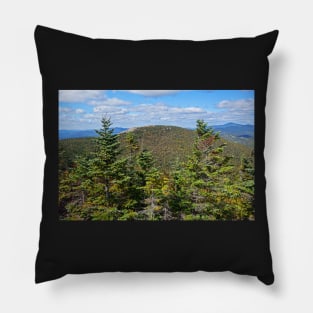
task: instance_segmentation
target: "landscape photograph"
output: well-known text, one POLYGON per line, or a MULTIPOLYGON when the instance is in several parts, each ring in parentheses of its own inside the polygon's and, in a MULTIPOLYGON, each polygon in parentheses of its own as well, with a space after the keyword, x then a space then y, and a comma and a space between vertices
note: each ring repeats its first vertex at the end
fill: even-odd
POLYGON ((202 221, 255 221, 254 197, 255 193, 254 146, 254 90, 59 90, 58 197, 58 216, 61 221, 202 221))

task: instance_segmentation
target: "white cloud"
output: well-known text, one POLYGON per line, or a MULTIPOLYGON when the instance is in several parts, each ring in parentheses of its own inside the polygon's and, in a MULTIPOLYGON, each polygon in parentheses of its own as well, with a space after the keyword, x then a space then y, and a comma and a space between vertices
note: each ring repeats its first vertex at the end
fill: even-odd
POLYGON ((217 106, 220 110, 214 114, 214 121, 217 121, 218 124, 222 124, 228 122, 233 122, 241 124, 254 124, 254 99, 241 99, 239 100, 224 100, 218 103, 217 106))
POLYGON ((89 119, 97 118, 97 115, 90 113, 85 114, 83 117, 89 119))
POLYGON ((240 99, 242 100, 237 100, 233 101, 229 100, 224 100, 218 103, 217 106, 218 108, 225 109, 232 111, 238 111, 236 110, 247 111, 254 110, 254 100, 252 99, 240 99))
POLYGON ((72 111, 72 109, 68 107, 59 107, 59 112, 63 113, 67 113, 72 111))
POLYGON ((78 114, 79 114, 86 112, 82 109, 77 109, 74 111, 78 114))
POLYGON ((127 105, 131 103, 131 102, 126 101, 118 98, 106 98, 108 99, 98 100, 94 100, 88 101, 88 103, 89 105, 102 106, 106 105, 111 106, 127 105))
POLYGON ((166 113, 167 114, 182 114, 180 113, 188 114, 203 113, 207 113, 207 111, 199 107, 174 107, 166 105, 162 103, 150 104, 142 103, 144 104, 139 104, 139 105, 132 108, 132 111, 141 112, 147 113, 147 114, 151 113, 162 114, 166 113))
POLYGON ((126 90, 126 91, 131 93, 145 96, 150 97, 148 96, 152 97, 163 96, 173 94, 175 94, 181 91, 179 90, 126 90))
POLYGON ((93 109, 93 111, 96 113, 105 113, 113 115, 118 114, 125 114, 129 111, 127 109, 123 108, 108 106, 98 106, 93 109))
POLYGON ((206 111, 205 110, 198 107, 192 107, 180 108, 174 107, 176 108, 171 108, 170 111, 174 113, 185 113, 189 114, 198 113, 206 113, 206 111))
POLYGON ((91 99, 98 99, 104 97, 105 97, 105 90, 59 90, 59 102, 84 102, 91 99))

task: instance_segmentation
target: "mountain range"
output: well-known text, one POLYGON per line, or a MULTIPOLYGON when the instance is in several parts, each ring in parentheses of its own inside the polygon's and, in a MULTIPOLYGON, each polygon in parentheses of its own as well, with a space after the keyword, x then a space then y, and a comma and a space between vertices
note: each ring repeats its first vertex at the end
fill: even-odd
MULTIPOLYGON (((59 140, 65 139, 76 138, 83 138, 94 137, 98 136, 95 130, 91 129, 87 130, 59 130, 59 140)), ((127 128, 116 127, 115 129, 114 127, 114 133, 117 134, 127 130, 127 128)))
POLYGON ((249 146, 253 146, 254 144, 254 125, 245 124, 247 125, 245 125, 233 123, 226 123, 228 124, 220 125, 212 126, 212 127, 215 131, 220 132, 221 137, 237 143, 240 143, 249 146))

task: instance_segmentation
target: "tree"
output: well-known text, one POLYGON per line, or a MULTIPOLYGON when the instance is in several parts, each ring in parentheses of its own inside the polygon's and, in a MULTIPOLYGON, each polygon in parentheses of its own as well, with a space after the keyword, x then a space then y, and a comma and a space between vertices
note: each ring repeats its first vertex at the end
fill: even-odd
POLYGON ((160 173, 158 169, 154 167, 153 166, 150 170, 145 173, 145 185, 141 188, 144 190, 145 194, 145 198, 146 208, 144 213, 146 214, 149 220, 153 220, 155 218, 155 214, 159 214, 161 209, 161 206, 159 205, 160 199, 160 197, 162 193, 162 178, 160 173))
POLYGON ((115 164, 115 187, 114 191, 117 198, 118 206, 122 213, 121 220, 131 220, 137 218, 138 212, 142 207, 142 203, 144 195, 143 191, 141 188, 143 185, 143 180, 138 169, 137 159, 137 155, 139 150, 139 145, 133 133, 127 133, 126 135, 125 142, 124 157, 117 160, 115 164))
POLYGON ((103 117, 101 121, 102 126, 100 130, 96 130, 97 134, 99 135, 96 139, 96 147, 95 158, 93 164, 94 167, 93 172, 95 178, 102 184, 103 184, 104 190, 105 199, 107 203, 110 203, 110 188, 114 177, 114 173, 116 170, 114 167, 118 156, 120 152, 119 147, 118 135, 114 134, 114 130, 111 128, 112 124, 110 118, 103 117))
POLYGON ((89 172, 90 166, 90 160, 84 157, 77 157, 71 169, 63 172, 63 174, 59 176, 59 207, 63 207, 66 213, 66 218, 77 219, 90 219, 90 215, 91 213, 89 209, 90 199, 92 198, 95 188, 94 189, 93 179, 89 172))
POLYGON ((192 202, 193 200, 191 196, 192 192, 191 185, 192 178, 191 175, 191 171, 187 170, 186 163, 181 163, 177 161, 172 167, 169 178, 165 180, 166 183, 163 187, 163 198, 162 200, 166 216, 169 216, 170 218, 182 220, 187 215, 192 213, 192 202))
POLYGON ((153 157, 151 152, 147 150, 143 150, 138 156, 137 161, 143 174, 147 173, 152 167, 154 164, 154 162, 153 157))
POLYGON ((131 161, 132 163, 134 154, 138 151, 139 147, 139 145, 136 139, 135 138, 134 134, 132 132, 128 132, 126 135, 126 147, 129 151, 129 155, 130 163, 131 161))
MULTIPOLYGON (((195 141, 192 155, 186 163, 187 172, 185 175, 185 180, 189 186, 189 197, 192 202, 192 214, 197 219, 225 219, 229 218, 228 209, 229 211, 228 200, 230 195, 233 191, 232 186, 232 182, 229 178, 229 174, 232 170, 233 166, 229 164, 231 157, 223 155, 225 143, 218 143, 220 136, 202 120, 198 120, 196 129, 197 137, 195 141)), ((186 219, 191 218, 190 213, 186 219)))

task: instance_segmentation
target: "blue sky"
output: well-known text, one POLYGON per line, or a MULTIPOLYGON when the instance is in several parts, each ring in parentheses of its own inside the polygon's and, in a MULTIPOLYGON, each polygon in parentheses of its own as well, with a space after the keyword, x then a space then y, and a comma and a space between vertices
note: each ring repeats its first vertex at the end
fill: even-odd
POLYGON ((210 125, 219 125, 231 122, 242 124, 254 124, 254 90, 59 90, 59 129, 69 129, 73 130, 98 129, 100 125, 100 121, 103 116, 110 117, 114 127, 124 127, 126 128, 150 125, 171 125, 194 129, 197 119, 202 119, 210 125))

